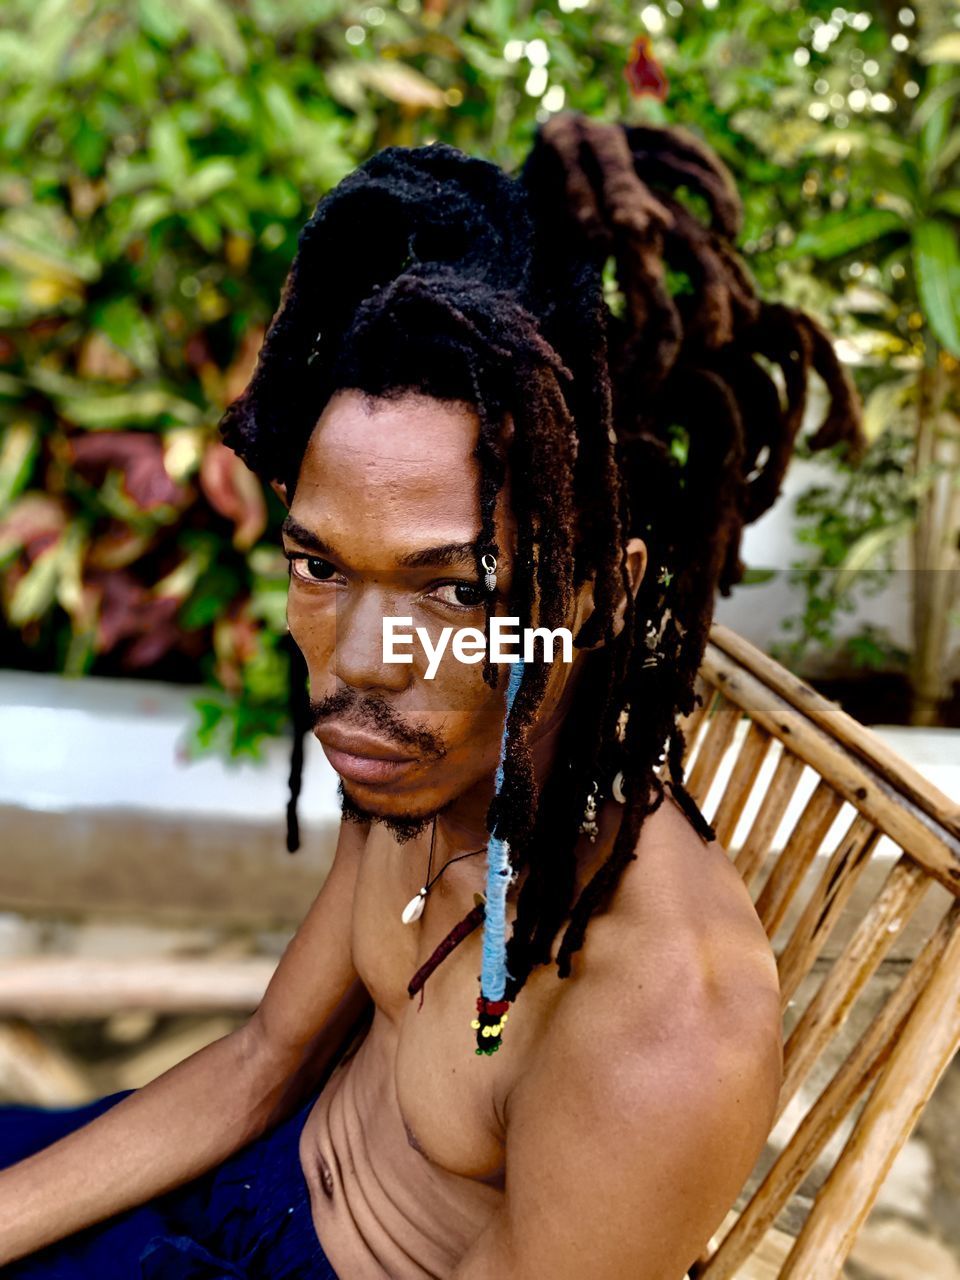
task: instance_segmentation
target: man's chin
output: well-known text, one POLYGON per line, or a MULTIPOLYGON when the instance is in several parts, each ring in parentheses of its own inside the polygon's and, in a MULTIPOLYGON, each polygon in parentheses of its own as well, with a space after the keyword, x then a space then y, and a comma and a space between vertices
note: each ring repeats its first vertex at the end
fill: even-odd
POLYGON ((382 812, 359 804, 346 789, 341 778, 338 785, 338 794, 340 799, 342 816, 345 820, 361 823, 376 822, 385 827, 401 845, 415 838, 426 830, 434 819, 446 806, 441 806, 422 813, 402 813, 382 812))

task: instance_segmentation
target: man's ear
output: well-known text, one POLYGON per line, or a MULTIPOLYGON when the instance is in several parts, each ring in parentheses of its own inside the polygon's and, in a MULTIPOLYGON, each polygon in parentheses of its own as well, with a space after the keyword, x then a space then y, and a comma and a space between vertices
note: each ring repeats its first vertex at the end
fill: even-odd
MULTIPOLYGON (((625 549, 625 564, 631 596, 635 596, 646 571, 648 558, 646 545, 642 539, 635 537, 629 540, 625 549)), ((614 636, 619 635, 624 627, 628 597, 624 594, 618 603, 613 616, 614 636)), ((594 606, 592 590, 588 597, 588 601, 584 617, 578 619, 577 630, 579 630, 593 613, 594 606)), ((598 648, 603 642, 601 638, 592 645, 577 646, 587 650, 598 648)))
POLYGON ((286 484, 276 480, 270 481, 270 486, 273 491, 278 497, 283 504, 285 508, 289 510, 290 503, 287 494, 287 488, 286 484))
MULTIPOLYGON (((626 558, 625 562, 631 597, 635 598, 647 568, 648 556, 646 545, 638 536, 629 540, 626 546, 626 558)), ((624 627, 627 602, 627 598, 624 594, 619 602, 614 614, 614 634, 619 635, 624 627)))

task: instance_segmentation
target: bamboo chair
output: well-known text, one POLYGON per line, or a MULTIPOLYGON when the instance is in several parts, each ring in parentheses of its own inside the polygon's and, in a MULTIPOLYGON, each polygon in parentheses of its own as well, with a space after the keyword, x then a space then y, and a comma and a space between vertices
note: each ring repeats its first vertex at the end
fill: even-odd
POLYGON ((687 786, 743 877, 777 955, 784 1020, 784 1076, 776 1119, 816 1080, 819 1092, 780 1151, 769 1147, 719 1230, 689 1273, 698 1280, 834 1280, 842 1269, 895 1157, 907 1139, 960 1041, 960 807, 915 772, 874 734, 727 627, 714 623, 698 679, 702 702, 685 721, 687 786), (914 933, 925 917, 930 923, 896 986, 824 1084, 832 1042, 892 946, 911 922, 914 933), (892 841, 894 854, 877 893, 853 919, 850 937, 828 964, 824 950, 857 886, 865 888, 887 864, 875 855, 892 841), (818 1161, 828 1174, 812 1195, 801 1193, 818 1161), (851 1126, 848 1138, 831 1164, 823 1149, 851 1126), (804 802, 800 775, 811 781, 816 785, 804 802), (782 828, 788 829, 779 852, 769 853, 782 828), (797 1014, 801 986, 813 992, 797 1014))
MULTIPOLYGON (((699 1280, 835 1280, 897 1154, 907 1139, 960 1041, 960 808, 925 780, 875 735, 728 628, 714 623, 698 679, 703 701, 686 721, 686 783, 746 882, 778 958, 785 1033, 784 1074, 777 1119, 824 1070, 832 1043, 895 942, 926 915, 932 922, 900 981, 825 1084, 772 1164, 765 1152, 723 1225, 688 1274, 699 1280), (831 961, 799 1016, 792 1011, 803 986, 809 986, 855 894, 885 862, 876 855, 885 843, 897 852, 879 890, 854 921, 853 933, 831 961), (853 1121, 845 1146, 812 1196, 803 1192, 826 1148, 853 1121), (931 890, 945 901, 936 917, 928 909, 931 890), (810 770, 817 781, 811 795, 802 798, 810 770), (782 827, 789 829, 780 851, 771 855, 782 827)), ((171 1009, 231 1007, 230 985, 205 961, 195 961, 189 975, 159 973, 131 994, 129 978, 100 968, 84 999, 86 1013, 143 1004, 171 1009)), ((0 977, 0 1009, 22 1013, 25 998, 35 1007, 39 990, 49 1017, 77 1008, 55 974, 40 973, 41 959, 25 978, 0 977)), ((369 1026, 373 1006, 367 997, 344 1009, 325 1076, 358 1047, 369 1026)), ((237 1009, 256 1004, 265 974, 235 974, 237 1009)))

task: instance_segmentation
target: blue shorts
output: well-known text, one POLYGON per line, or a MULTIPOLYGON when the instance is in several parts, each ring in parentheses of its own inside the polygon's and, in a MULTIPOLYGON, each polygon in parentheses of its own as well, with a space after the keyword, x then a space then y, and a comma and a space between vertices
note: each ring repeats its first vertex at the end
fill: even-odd
MULTIPOLYGON (((128 1210, 49 1246, 3 1269, 4 1280, 225 1280, 338 1280, 316 1236, 299 1156, 299 1137, 314 1099, 292 1117, 199 1178, 140 1207, 128 1210)), ((0 1106, 0 1167, 9 1166, 91 1120, 126 1095, 119 1093, 79 1108, 53 1110, 16 1106, 0 1106)))

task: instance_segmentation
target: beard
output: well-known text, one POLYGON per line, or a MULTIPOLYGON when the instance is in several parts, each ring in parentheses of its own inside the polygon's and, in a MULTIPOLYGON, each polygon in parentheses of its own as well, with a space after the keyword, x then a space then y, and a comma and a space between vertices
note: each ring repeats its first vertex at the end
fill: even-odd
POLYGON ((414 839, 425 831, 438 815, 448 808, 454 801, 449 801, 440 807, 423 814, 384 815, 362 808, 345 790, 342 779, 338 783, 338 791, 343 819, 361 824, 378 823, 387 829, 400 845, 414 839))

